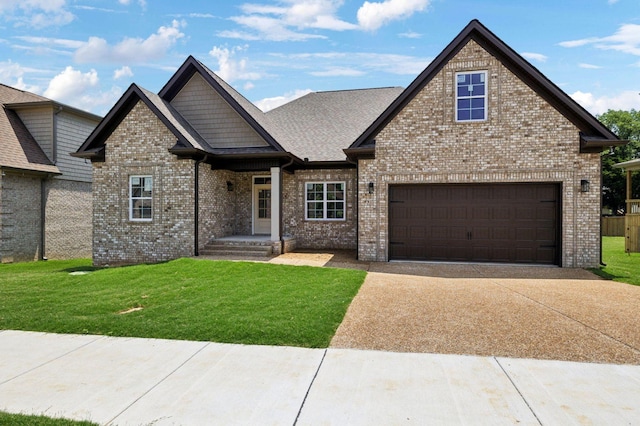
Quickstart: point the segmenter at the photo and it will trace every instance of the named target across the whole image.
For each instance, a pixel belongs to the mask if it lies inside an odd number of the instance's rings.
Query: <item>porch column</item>
[[[271,241],[280,241],[280,214],[281,216],[280,208],[281,186],[281,177],[280,175],[281,171],[279,167],[271,167]]]

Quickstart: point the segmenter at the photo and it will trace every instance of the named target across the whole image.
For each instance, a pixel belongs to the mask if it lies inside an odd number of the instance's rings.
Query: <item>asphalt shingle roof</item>
[[[343,150],[349,147],[367,128],[404,90],[399,87],[320,92],[313,92],[266,113],[269,120],[269,129],[271,133],[285,149],[302,159],[307,158],[311,161],[345,161],[345,155]]]
[[[48,158],[23,123],[16,112],[5,107],[6,104],[30,103],[39,102],[52,102],[48,99],[0,84],[0,102],[2,106],[0,110],[0,166],[18,169],[59,174],[59,170]]]

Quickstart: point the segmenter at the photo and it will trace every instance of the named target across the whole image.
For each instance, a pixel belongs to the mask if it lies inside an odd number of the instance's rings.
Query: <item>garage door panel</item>
[[[491,228],[491,239],[494,240],[508,240],[510,236],[510,228],[505,227],[501,226],[497,226],[493,228]]]
[[[448,214],[449,210],[447,208],[441,207],[432,207],[430,210],[430,217],[428,216],[424,218],[426,220],[430,218],[430,219],[437,220],[444,220],[448,219]]]
[[[515,229],[515,239],[518,241],[530,241],[535,240],[536,234],[536,229],[532,227],[530,228],[524,227],[520,227]]]
[[[480,261],[530,263],[559,263],[558,249],[560,245],[560,216],[559,185],[543,183],[537,184],[445,184],[405,185],[390,186],[389,234],[389,259],[409,258],[416,260]]]
[[[414,239],[418,239],[423,240],[426,236],[426,231],[424,226],[411,226],[409,229],[409,238],[413,240]]]

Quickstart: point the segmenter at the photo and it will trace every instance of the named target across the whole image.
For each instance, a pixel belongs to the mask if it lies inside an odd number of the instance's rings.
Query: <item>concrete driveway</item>
[[[603,280],[586,270],[549,267],[403,263],[371,263],[367,268],[370,272],[348,311],[331,344],[335,348],[352,348],[404,352],[419,352],[511,357],[622,364],[640,364],[640,287]]]

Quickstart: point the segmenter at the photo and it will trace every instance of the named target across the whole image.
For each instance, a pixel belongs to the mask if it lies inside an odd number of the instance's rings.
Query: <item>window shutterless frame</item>
[[[305,220],[322,221],[342,221],[346,220],[345,210],[346,182],[307,182],[305,185]]]
[[[152,176],[144,175],[135,175],[129,177],[129,221],[148,222],[152,221],[153,213],[153,180]]]
[[[487,118],[488,97],[487,96],[488,90],[487,71],[469,71],[455,73],[455,109],[454,113],[456,122],[464,122],[485,121]]]

